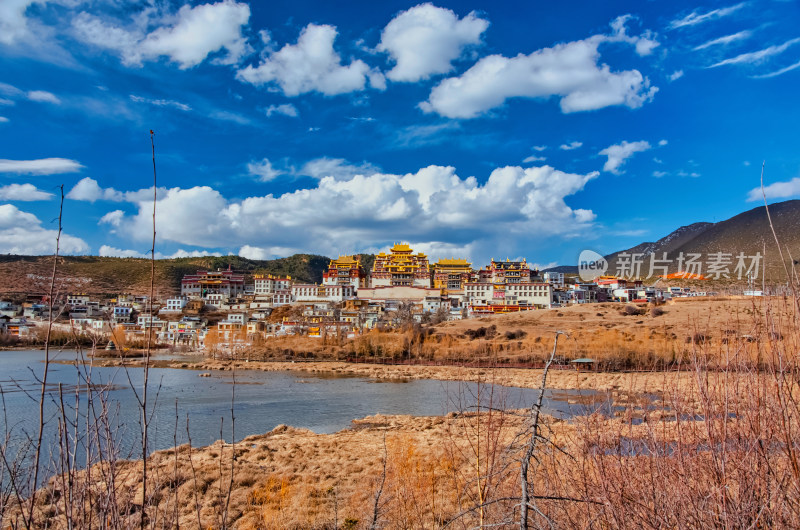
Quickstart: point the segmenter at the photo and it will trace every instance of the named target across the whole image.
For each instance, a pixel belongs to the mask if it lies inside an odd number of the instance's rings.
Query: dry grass
[[[297,336],[269,338],[261,345],[252,348],[245,354],[249,360],[357,360],[386,359],[449,363],[490,362],[502,364],[526,364],[542,362],[549,353],[549,339],[557,329],[569,332],[571,339],[559,348],[560,362],[589,356],[603,369],[660,369],[690,361],[693,342],[702,342],[717,345],[763,339],[768,331],[763,326],[765,298],[719,297],[712,299],[679,299],[661,306],[639,306],[610,303],[577,305],[563,308],[492,316],[428,326],[414,326],[398,331],[386,332],[374,330],[353,339],[344,339],[331,336],[320,338]]]
[[[542,441],[531,464],[530,488],[537,511],[531,524],[556,527],[649,528],[752,527],[796,528],[800,523],[800,457],[796,440],[800,438],[800,326],[791,301],[772,300],[772,305],[750,315],[752,340],[728,333],[733,321],[716,315],[717,330],[686,326],[693,340],[684,343],[689,370],[681,372],[631,373],[552,372],[549,388],[609,388],[617,399],[613,417],[596,414],[567,422],[548,418],[542,428]],[[524,414],[506,410],[499,397],[491,409],[425,418],[372,416],[355,422],[353,428],[327,435],[281,426],[266,434],[249,437],[233,445],[220,442],[194,450],[187,445],[153,454],[147,461],[151,485],[146,500],[141,493],[141,462],[106,463],[76,475],[75,484],[85,483],[83,502],[98,506],[108,502],[111,483],[117,493],[113,499],[119,527],[136,526],[143,514],[150,528],[370,528],[374,518],[380,528],[508,527],[518,523],[520,441],[528,433]],[[326,362],[298,363],[236,362],[237,368],[347,371],[364,375],[472,379],[483,383],[484,392],[494,391],[496,383],[537,386],[542,371],[514,369],[470,369],[453,366],[392,366]],[[66,528],[63,482],[56,476],[38,498],[40,519],[53,528]],[[232,362],[200,362],[201,367],[232,367]],[[98,518],[82,526],[102,528]],[[642,392],[659,393],[653,403]]]

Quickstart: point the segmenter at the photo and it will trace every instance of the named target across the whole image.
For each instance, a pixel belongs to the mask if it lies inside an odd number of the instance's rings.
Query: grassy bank
[[[783,321],[791,317],[792,305],[781,299],[728,297],[712,299],[680,299],[660,306],[611,303],[577,305],[565,308],[501,315],[430,325],[413,325],[397,331],[371,331],[355,338],[289,336],[272,338],[237,355],[248,360],[352,360],[357,361],[386,360],[448,363],[452,364],[479,363],[498,365],[541,365],[549,353],[553,334],[557,329],[569,333],[569,338],[559,349],[557,363],[566,364],[575,359],[588,357],[596,360],[595,367],[606,370],[624,370],[631,369],[662,370],[690,361],[693,350],[700,344],[713,348],[781,338],[766,323],[766,304],[770,302],[771,319]],[[763,360],[756,355],[746,360],[757,367]],[[214,355],[222,360],[227,354],[221,350]]]
[[[800,309],[795,300],[769,300],[708,301],[671,305],[647,322],[642,315],[604,314],[595,307],[568,308],[559,312],[494,317],[486,322],[456,322],[435,328],[465,342],[527,340],[552,353],[555,326],[567,324],[570,338],[563,337],[556,354],[571,355],[615,345],[592,346],[589,339],[603,319],[621,331],[648,333],[660,326],[679,336],[685,371],[611,372],[549,371],[546,387],[607,389],[614,401],[611,416],[595,414],[566,421],[538,416],[535,402],[526,410],[508,410],[498,384],[537,387],[545,374],[540,370],[446,366],[396,366],[330,362],[199,361],[193,368],[332,371],[379,378],[424,377],[478,381],[478,390],[451,396],[462,410],[444,417],[412,418],[374,416],[355,421],[351,428],[326,436],[282,425],[265,434],[199,448],[188,444],[154,454],[144,462],[149,475],[146,491],[142,491],[143,461],[122,461],[112,448],[116,436],[102,411],[80,437],[62,439],[54,454],[67,455],[60,472],[37,494],[32,527],[81,528],[317,528],[321,529],[521,527],[523,490],[529,527],[675,528],[728,527],[797,528],[800,524],[800,360]],[[0,513],[4,525],[26,526],[18,503],[28,502],[5,482]],[[496,335],[521,327],[527,318],[538,318],[522,338],[475,337],[466,330],[494,325]],[[68,456],[78,449],[90,452],[94,465],[85,471],[73,466]],[[64,413],[63,425],[82,433],[84,425],[73,424]],[[467,406],[478,391],[483,397],[481,408]],[[96,406],[109,410],[101,398]]]

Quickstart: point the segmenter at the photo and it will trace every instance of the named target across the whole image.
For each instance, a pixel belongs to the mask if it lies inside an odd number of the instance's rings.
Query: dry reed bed
[[[373,416],[355,421],[352,428],[322,436],[307,430],[281,426],[264,435],[251,436],[233,445],[220,442],[194,450],[187,445],[154,454],[148,461],[154,481],[147,521],[152,528],[182,527],[263,529],[294,528],[371,528],[374,516],[380,528],[470,528],[481,525],[509,526],[518,494],[519,437],[525,430],[525,411],[484,410],[480,413],[468,410],[443,417]],[[668,384],[662,406],[642,416],[630,405],[618,417],[608,418],[595,414],[568,422],[548,418],[541,429],[544,437],[534,464],[531,491],[547,499],[536,500],[536,507],[559,528],[593,526],[627,528],[653,527],[766,526],[789,528],[800,524],[799,476],[792,466],[791,444],[782,443],[799,435],[796,416],[787,424],[780,421],[786,411],[776,377],[752,373],[697,372],[688,389]],[[141,462],[120,462],[117,467],[117,500],[128,524],[137,525],[142,496],[138,488]],[[59,528],[57,511],[50,506],[50,526]],[[484,379],[484,393],[493,390]],[[42,500],[60,497],[52,492]]]
[[[688,350],[688,371],[653,373],[552,372],[547,387],[611,389],[620,397],[631,397],[612,419],[595,415],[564,422],[548,418],[542,426],[530,477],[535,526],[640,528],[755,527],[795,528],[800,526],[800,390],[800,327],[791,307],[774,306],[764,313],[752,315],[757,340],[691,341]],[[282,528],[464,528],[518,525],[520,456],[530,428],[518,411],[507,411],[500,400],[479,414],[465,406],[463,413],[431,418],[371,417],[355,422],[353,428],[325,436],[286,426],[232,445],[219,443],[195,450],[186,445],[149,457],[150,482],[147,498],[140,493],[141,462],[104,463],[74,477],[71,488],[83,492],[78,506],[93,505],[81,513],[116,513],[114,527],[136,527],[145,512],[147,527]],[[417,377],[479,381],[487,393],[495,383],[535,387],[541,370],[471,369],[448,366],[396,366],[337,363],[269,363],[236,361],[236,368],[320,370],[384,378]],[[65,482],[56,476],[38,499],[40,520],[53,528],[66,528],[66,513],[77,505],[65,501]],[[643,407],[638,392],[659,392],[661,399],[650,409]],[[197,368],[232,368],[231,362],[201,362]],[[90,516],[84,527],[103,527],[98,516]]]
[[[729,297],[717,299],[680,299],[658,307],[615,303],[587,304],[555,309],[492,316],[432,325],[410,325],[403,330],[386,332],[374,330],[353,339],[331,336],[321,337],[290,336],[270,338],[240,355],[252,360],[322,359],[329,360],[382,358],[457,363],[463,362],[532,363],[543,361],[549,353],[552,335],[556,330],[567,331],[572,339],[560,346],[559,357],[564,361],[591,356],[603,369],[655,369],[690,360],[693,343],[702,342],[713,346],[763,339],[768,330],[764,327],[765,305],[770,299]],[[782,318],[789,317],[788,308],[776,298],[773,308],[781,307]]]

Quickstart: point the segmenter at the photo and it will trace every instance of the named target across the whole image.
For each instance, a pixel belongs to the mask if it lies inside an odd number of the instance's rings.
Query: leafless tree
[[[529,420],[526,426],[526,435],[528,439],[520,467],[520,520],[519,525],[521,530],[528,530],[528,509],[532,510],[542,517],[552,526],[552,522],[536,507],[535,498],[530,495],[529,469],[530,463],[536,451],[537,443],[544,439],[540,432],[540,423],[541,411],[546,385],[548,372],[556,354],[559,336],[568,334],[562,331],[555,331],[554,347],[543,369],[542,378],[536,403],[529,409]]]
[[[62,223],[64,192],[62,183],[59,187],[60,195],[60,201],[58,219],[58,226],[49,293],[48,304],[49,313],[47,333],[45,341],[45,360],[41,382],[41,390],[39,400],[39,414],[38,431],[35,449],[32,480],[30,486],[31,490],[29,510],[25,526],[30,529],[34,524],[34,515],[36,495],[38,484],[43,437],[45,425],[44,411],[45,403],[45,396],[47,389],[47,382],[50,365],[50,340],[53,324],[53,305],[60,246],[60,240],[62,229]]]
[[[387,467],[388,453],[386,443],[386,437],[384,432],[383,439],[383,449],[382,468],[378,486],[373,497],[372,515],[370,525],[370,530],[377,530],[379,527],[379,522],[383,507],[386,501],[382,498],[384,494],[384,489],[386,485],[387,475]]]

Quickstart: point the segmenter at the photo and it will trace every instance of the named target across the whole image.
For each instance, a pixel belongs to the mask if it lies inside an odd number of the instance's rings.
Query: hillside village
[[[685,287],[667,286],[645,286],[641,279],[601,276],[588,283],[560,272],[541,272],[530,267],[527,261],[491,260],[488,265],[476,269],[466,259],[442,259],[432,264],[424,253],[416,253],[408,244],[395,244],[388,253],[377,254],[371,269],[366,271],[359,256],[347,255],[331,260],[320,284],[301,283],[288,276],[243,273],[229,268],[184,275],[179,295],[151,301],[144,295],[121,294],[107,299],[95,299],[85,294],[71,294],[55,305],[54,318],[61,331],[96,337],[101,342],[133,343],[142,340],[150,328],[159,344],[185,347],[189,349],[235,349],[284,335],[353,337],[373,329],[390,329],[413,322],[431,323],[472,318],[493,314],[548,309],[566,305],[615,301],[620,302],[659,303],[674,297],[706,295]],[[40,298],[21,304],[0,301],[0,329],[7,337],[30,338],[41,331],[41,323],[48,320],[48,303]]]

